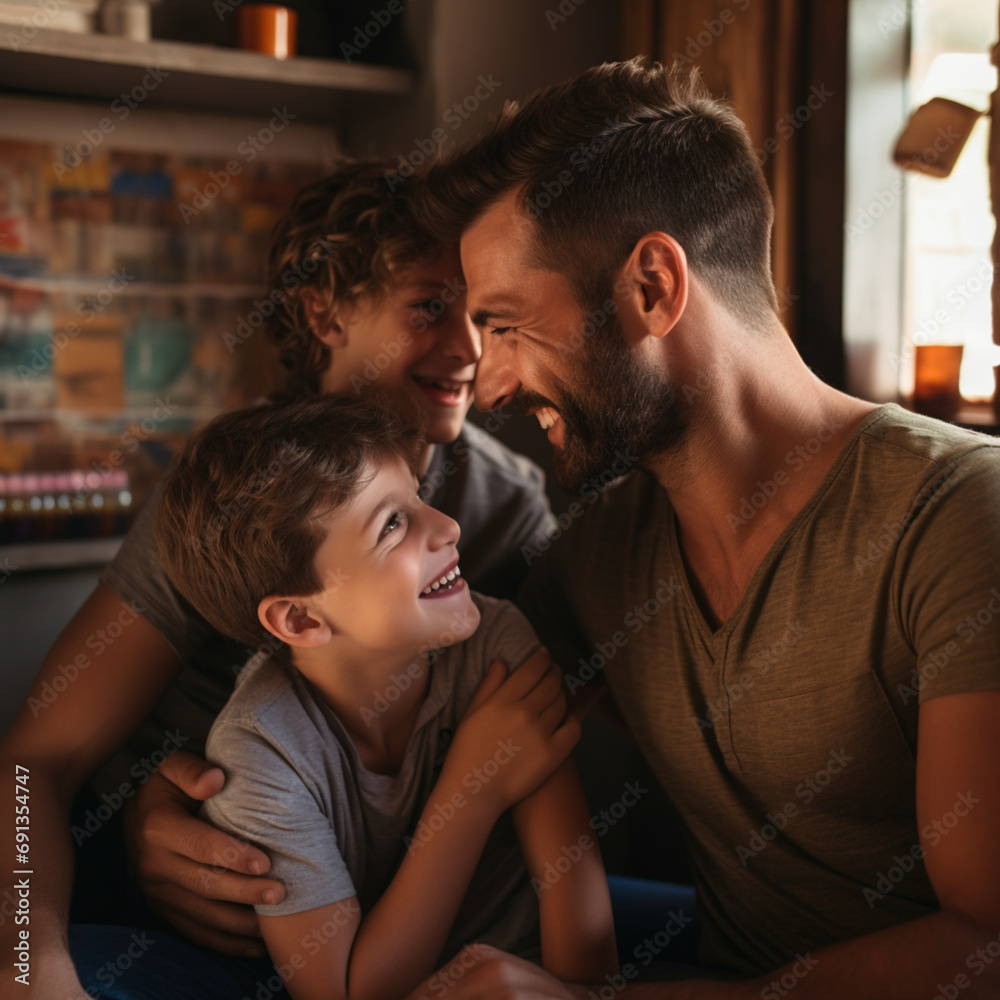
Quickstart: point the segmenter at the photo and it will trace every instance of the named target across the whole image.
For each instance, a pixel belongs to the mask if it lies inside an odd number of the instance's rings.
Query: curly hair
[[[431,253],[441,245],[416,221],[413,205],[415,180],[399,175],[390,160],[345,161],[328,176],[299,190],[289,211],[272,230],[267,272],[268,295],[277,304],[268,322],[268,332],[277,345],[279,357],[288,374],[290,391],[317,392],[330,360],[330,349],[312,333],[303,297],[305,290],[315,291],[326,310],[326,320],[332,317],[338,304],[351,303],[365,296],[380,297],[395,286],[401,270]]]

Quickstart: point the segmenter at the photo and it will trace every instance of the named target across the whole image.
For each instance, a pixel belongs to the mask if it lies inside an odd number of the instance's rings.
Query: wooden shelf
[[[0,545],[0,566],[7,571],[24,570],[35,570],[106,565],[114,556],[122,544],[122,537],[36,542],[17,545]]]
[[[147,91],[144,100],[152,104],[269,114],[274,106],[302,116],[326,116],[336,111],[343,93],[404,94],[411,90],[415,79],[410,71],[341,61],[299,57],[282,60],[243,50],[162,40],[139,42],[115,36],[40,29],[28,40],[15,25],[4,25],[0,35],[0,89],[113,100],[138,88]]]

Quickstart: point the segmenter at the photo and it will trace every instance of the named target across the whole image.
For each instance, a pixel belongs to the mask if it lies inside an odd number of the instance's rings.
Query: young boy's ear
[[[301,294],[303,308],[312,333],[329,348],[340,348],[346,346],[346,324],[344,320],[344,310],[338,309],[331,310],[321,293],[313,289],[304,289]]]
[[[271,634],[289,645],[304,648],[311,648],[325,645],[332,637],[332,630],[329,624],[321,617],[313,613],[306,603],[300,599],[277,596],[270,596],[262,599],[258,607],[258,616],[261,623]]]

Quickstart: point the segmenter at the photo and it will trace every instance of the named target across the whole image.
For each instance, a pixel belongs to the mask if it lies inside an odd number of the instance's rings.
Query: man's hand
[[[255,903],[278,903],[286,896],[281,882],[259,877],[271,868],[267,854],[222,832],[195,816],[200,802],[220,792],[224,782],[223,772],[190,752],[179,751],[167,758],[140,790],[125,812],[123,822],[128,853],[148,902],[182,933],[197,943],[231,955],[264,955],[257,916],[252,907]]]
[[[481,683],[457,730],[445,762],[445,771],[450,772],[458,787],[470,787],[474,781],[476,792],[496,804],[499,814],[532,792],[562,763],[578,740],[580,733],[580,720],[566,714],[566,704],[560,672],[542,648],[507,678],[499,660],[492,665]]]
[[[563,983],[537,965],[487,945],[477,943],[466,947],[411,994],[408,1000],[418,1000],[441,995],[446,988],[448,1000],[585,1000],[589,993],[589,987]]]

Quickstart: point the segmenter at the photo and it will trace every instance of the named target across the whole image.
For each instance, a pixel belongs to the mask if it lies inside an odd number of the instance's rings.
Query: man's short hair
[[[528,263],[564,275],[580,306],[586,310],[605,299],[634,244],[647,232],[666,231],[682,244],[692,271],[730,311],[754,326],[766,325],[777,306],[770,270],[770,241],[774,206],[746,127],[725,103],[711,97],[695,70],[684,74],[642,57],[600,65],[563,84],[538,91],[521,106],[509,101],[474,144],[433,166],[417,212],[440,240],[452,242],[506,192],[517,189],[519,207],[534,223],[534,235]]]
[[[413,470],[423,449],[423,437],[383,400],[316,396],[289,402],[272,402],[219,416],[193,438],[167,475],[157,516],[156,533],[164,568],[176,589],[218,631],[252,647],[271,640],[256,614],[260,600],[269,595],[305,596],[323,590],[330,582],[320,579],[315,564],[316,551],[327,535],[326,516],[351,501],[388,458],[399,457]]]
[[[308,289],[317,292],[331,318],[336,306],[370,296],[379,298],[394,286],[401,270],[437,250],[439,245],[416,220],[413,205],[414,182],[400,177],[389,160],[344,161],[332,174],[299,190],[288,213],[278,221],[271,235],[267,273],[268,293],[277,306],[269,321],[269,331],[278,348],[280,360],[288,373],[290,390],[316,392],[330,361],[330,349],[312,333],[301,293]]]

